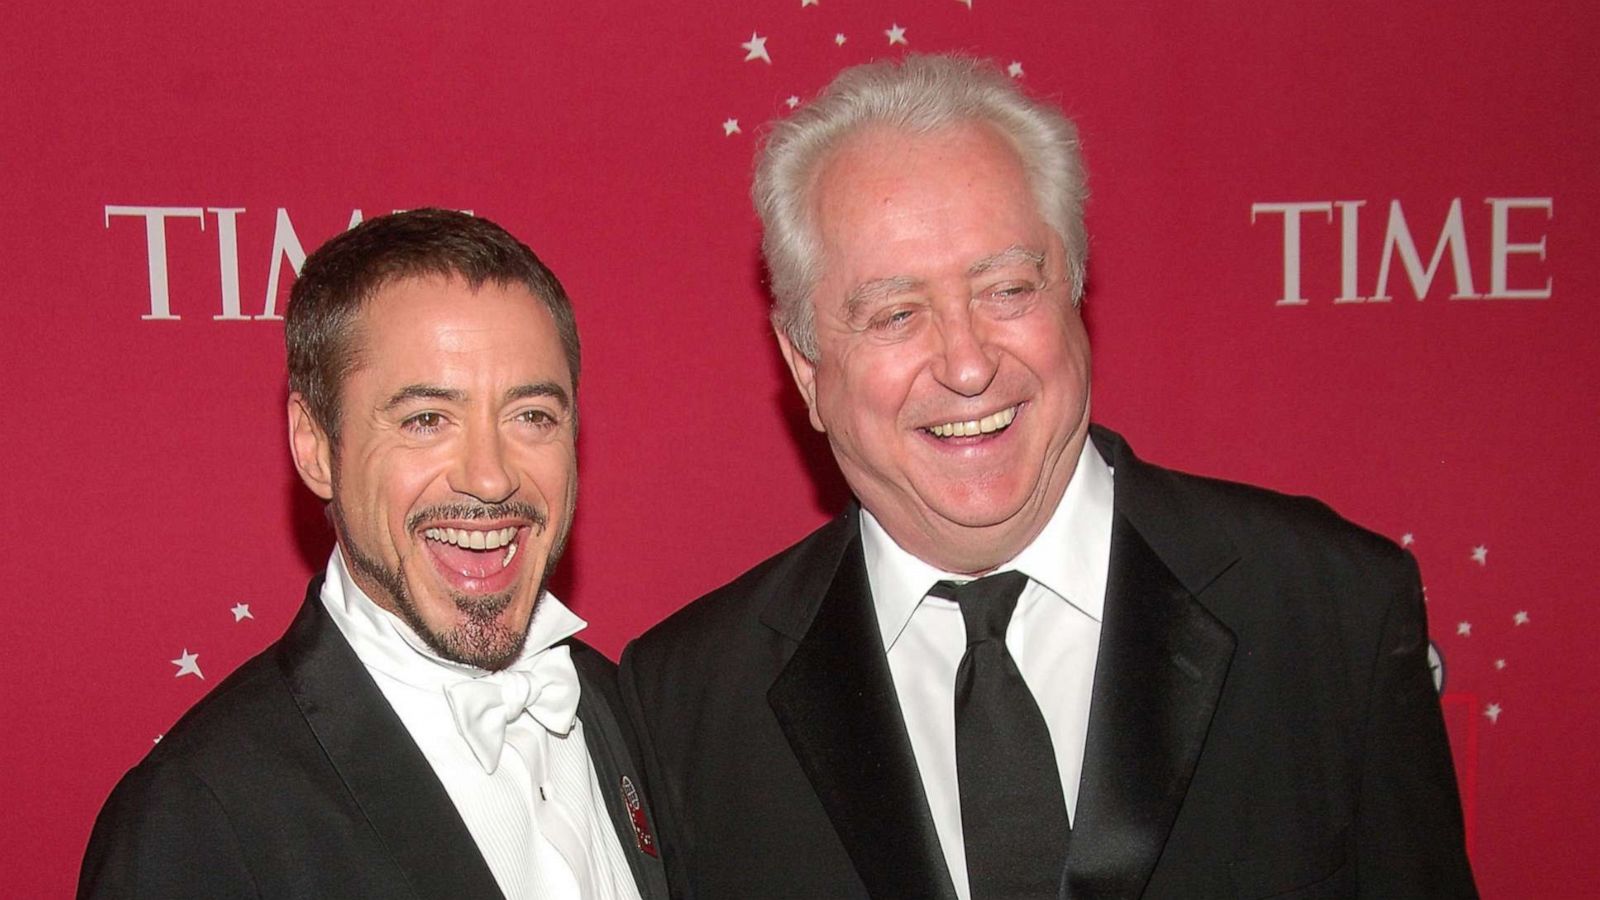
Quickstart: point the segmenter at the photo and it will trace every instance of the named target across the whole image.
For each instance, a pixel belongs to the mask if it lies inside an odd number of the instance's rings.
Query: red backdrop
[[[4,893],[66,896],[95,811],[114,782],[189,705],[284,628],[332,539],[286,460],[281,322],[263,316],[302,255],[361,215],[431,204],[475,210],[520,234],[557,270],[574,296],[585,343],[580,507],[573,545],[557,584],[605,652],[804,533],[836,509],[844,494],[789,385],[766,326],[748,178],[761,124],[811,95],[841,66],[909,51],[961,50],[992,57],[1079,119],[1091,172],[1091,325],[1096,413],[1152,461],[1324,497],[1353,519],[1411,545],[1422,563],[1480,884],[1488,898],[1585,896],[1600,879],[1593,673],[1596,503],[1597,288],[1600,14],[1588,3],[1254,2],[1152,3],[973,0],[763,0],[747,3],[170,3],[139,11],[23,0],[0,10],[6,423],[5,470],[11,474],[0,636],[7,707]]]

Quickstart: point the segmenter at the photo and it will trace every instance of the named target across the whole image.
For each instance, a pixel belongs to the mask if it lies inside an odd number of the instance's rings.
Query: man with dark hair
[[[556,278],[527,247],[488,220],[441,210],[420,210],[371,220],[330,241],[307,259],[291,295],[286,324],[291,389],[287,408],[291,452],[302,481],[327,503],[338,544],[285,636],[217,686],[118,784],[95,825],[79,882],[82,897],[357,897],[662,898],[666,887],[616,691],[614,666],[572,637],[585,624],[544,588],[565,543],[575,500],[579,343],[569,301]]]
[[[1090,423],[1090,350],[1080,314],[1086,251],[1083,172],[1073,124],[988,65],[951,57],[914,57],[847,69],[818,98],[773,127],[754,178],[780,350],[859,505],[644,635],[623,654],[622,691],[638,727],[674,894],[702,898],[1036,898],[1473,897],[1447,738],[1426,663],[1426,630],[1415,562],[1397,547],[1310,500],[1173,472],[1141,461],[1118,435]]]

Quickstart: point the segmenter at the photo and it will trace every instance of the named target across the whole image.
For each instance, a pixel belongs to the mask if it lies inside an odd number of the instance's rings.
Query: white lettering
[[[205,226],[203,209],[196,207],[154,207],[107,205],[105,209],[105,227],[109,229],[111,217],[136,216],[145,218],[150,300],[150,314],[141,316],[143,320],[180,320],[179,316],[171,313],[170,304],[165,220],[171,217],[199,219],[202,232]]]
[[[1334,303],[1363,303],[1367,299],[1360,296],[1357,288],[1358,258],[1358,225],[1359,209],[1367,201],[1338,201],[1334,204],[1340,209],[1341,237],[1341,291],[1339,296],[1335,298]]]
[[[269,260],[269,277],[263,311],[256,319],[261,320],[278,320],[283,318],[276,314],[281,265],[286,259],[297,276],[304,263],[306,254],[294,230],[286,209],[278,207],[276,217],[272,251]]]
[[[104,224],[109,230],[113,217],[139,217],[145,220],[149,295],[149,312],[140,318],[146,320],[178,321],[182,318],[172,310],[169,277],[169,257],[166,223],[171,218],[197,219],[202,232],[206,229],[208,216],[214,216],[217,228],[217,258],[220,312],[210,317],[215,321],[282,321],[279,302],[283,267],[286,262],[296,277],[302,271],[307,255],[286,208],[276,208],[268,278],[261,314],[249,315],[243,309],[239,257],[240,253],[239,218],[248,211],[241,207],[217,206],[202,207],[105,205]],[[345,229],[353,229],[365,220],[362,208],[353,208]]]
[[[1388,277],[1394,250],[1398,248],[1407,275],[1417,299],[1425,299],[1446,249],[1450,250],[1456,292],[1451,295],[1451,299],[1475,298],[1466,246],[1460,198],[1453,198],[1444,225],[1428,266],[1424,270],[1399,201],[1391,200],[1389,219],[1377,281],[1371,301],[1385,301],[1393,299],[1387,292]]]
[[[1553,289],[1553,278],[1547,277],[1543,289],[1512,289],[1508,287],[1507,259],[1510,254],[1536,254],[1541,262],[1546,260],[1546,235],[1542,233],[1536,243],[1509,243],[1509,212],[1513,209],[1541,209],[1545,211],[1547,221],[1553,217],[1553,201],[1552,197],[1530,197],[1526,198],[1488,198],[1484,201],[1492,208],[1490,298],[1501,299],[1550,299]]]
[[[219,268],[222,313],[212,318],[219,321],[237,321],[250,319],[241,312],[240,285],[238,261],[237,215],[246,211],[242,208],[220,208],[212,207],[207,209],[217,217]]]
[[[1251,208],[1251,223],[1255,223],[1257,214],[1282,214],[1284,218],[1283,241],[1283,295],[1274,305],[1304,305],[1308,302],[1301,294],[1300,266],[1301,262],[1301,234],[1300,217],[1303,212],[1319,212],[1325,214],[1330,222],[1332,215],[1332,204],[1328,202],[1310,202],[1306,203],[1254,203]]]

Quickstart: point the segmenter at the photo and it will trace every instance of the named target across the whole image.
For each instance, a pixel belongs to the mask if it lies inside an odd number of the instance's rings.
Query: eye
[[[912,308],[898,307],[884,310],[871,318],[868,323],[868,328],[877,331],[892,331],[901,330],[910,325],[915,317],[916,310]]]
[[[444,416],[436,411],[423,411],[406,418],[401,425],[408,430],[425,434],[434,432],[444,424]]]
[[[1010,284],[998,286],[989,292],[990,296],[999,300],[1011,300],[1028,297],[1035,293],[1038,289],[1037,285],[1022,283],[1024,284]]]
[[[980,300],[990,307],[992,314],[1003,317],[1011,317],[1021,315],[1031,308],[1043,288],[1041,284],[1025,281],[1000,283],[980,294]]]
[[[540,408],[530,408],[520,412],[515,416],[516,420],[540,429],[554,428],[560,424],[560,419],[554,414],[547,410]]]

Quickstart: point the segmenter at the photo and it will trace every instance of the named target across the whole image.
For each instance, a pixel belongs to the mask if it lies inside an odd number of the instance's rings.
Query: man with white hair
[[[639,729],[674,894],[697,897],[1474,897],[1446,732],[1426,664],[1426,629],[1415,561],[1388,541],[1346,522],[1316,501],[1164,470],[1139,460],[1118,435],[1090,423],[1090,352],[1079,309],[1084,285],[1083,173],[1073,124],[985,64],[951,57],[916,57],[847,69],[818,99],[775,128],[758,164],[753,197],[762,216],[780,349],[857,502],[834,521],[653,629],[623,655],[623,696]]]

